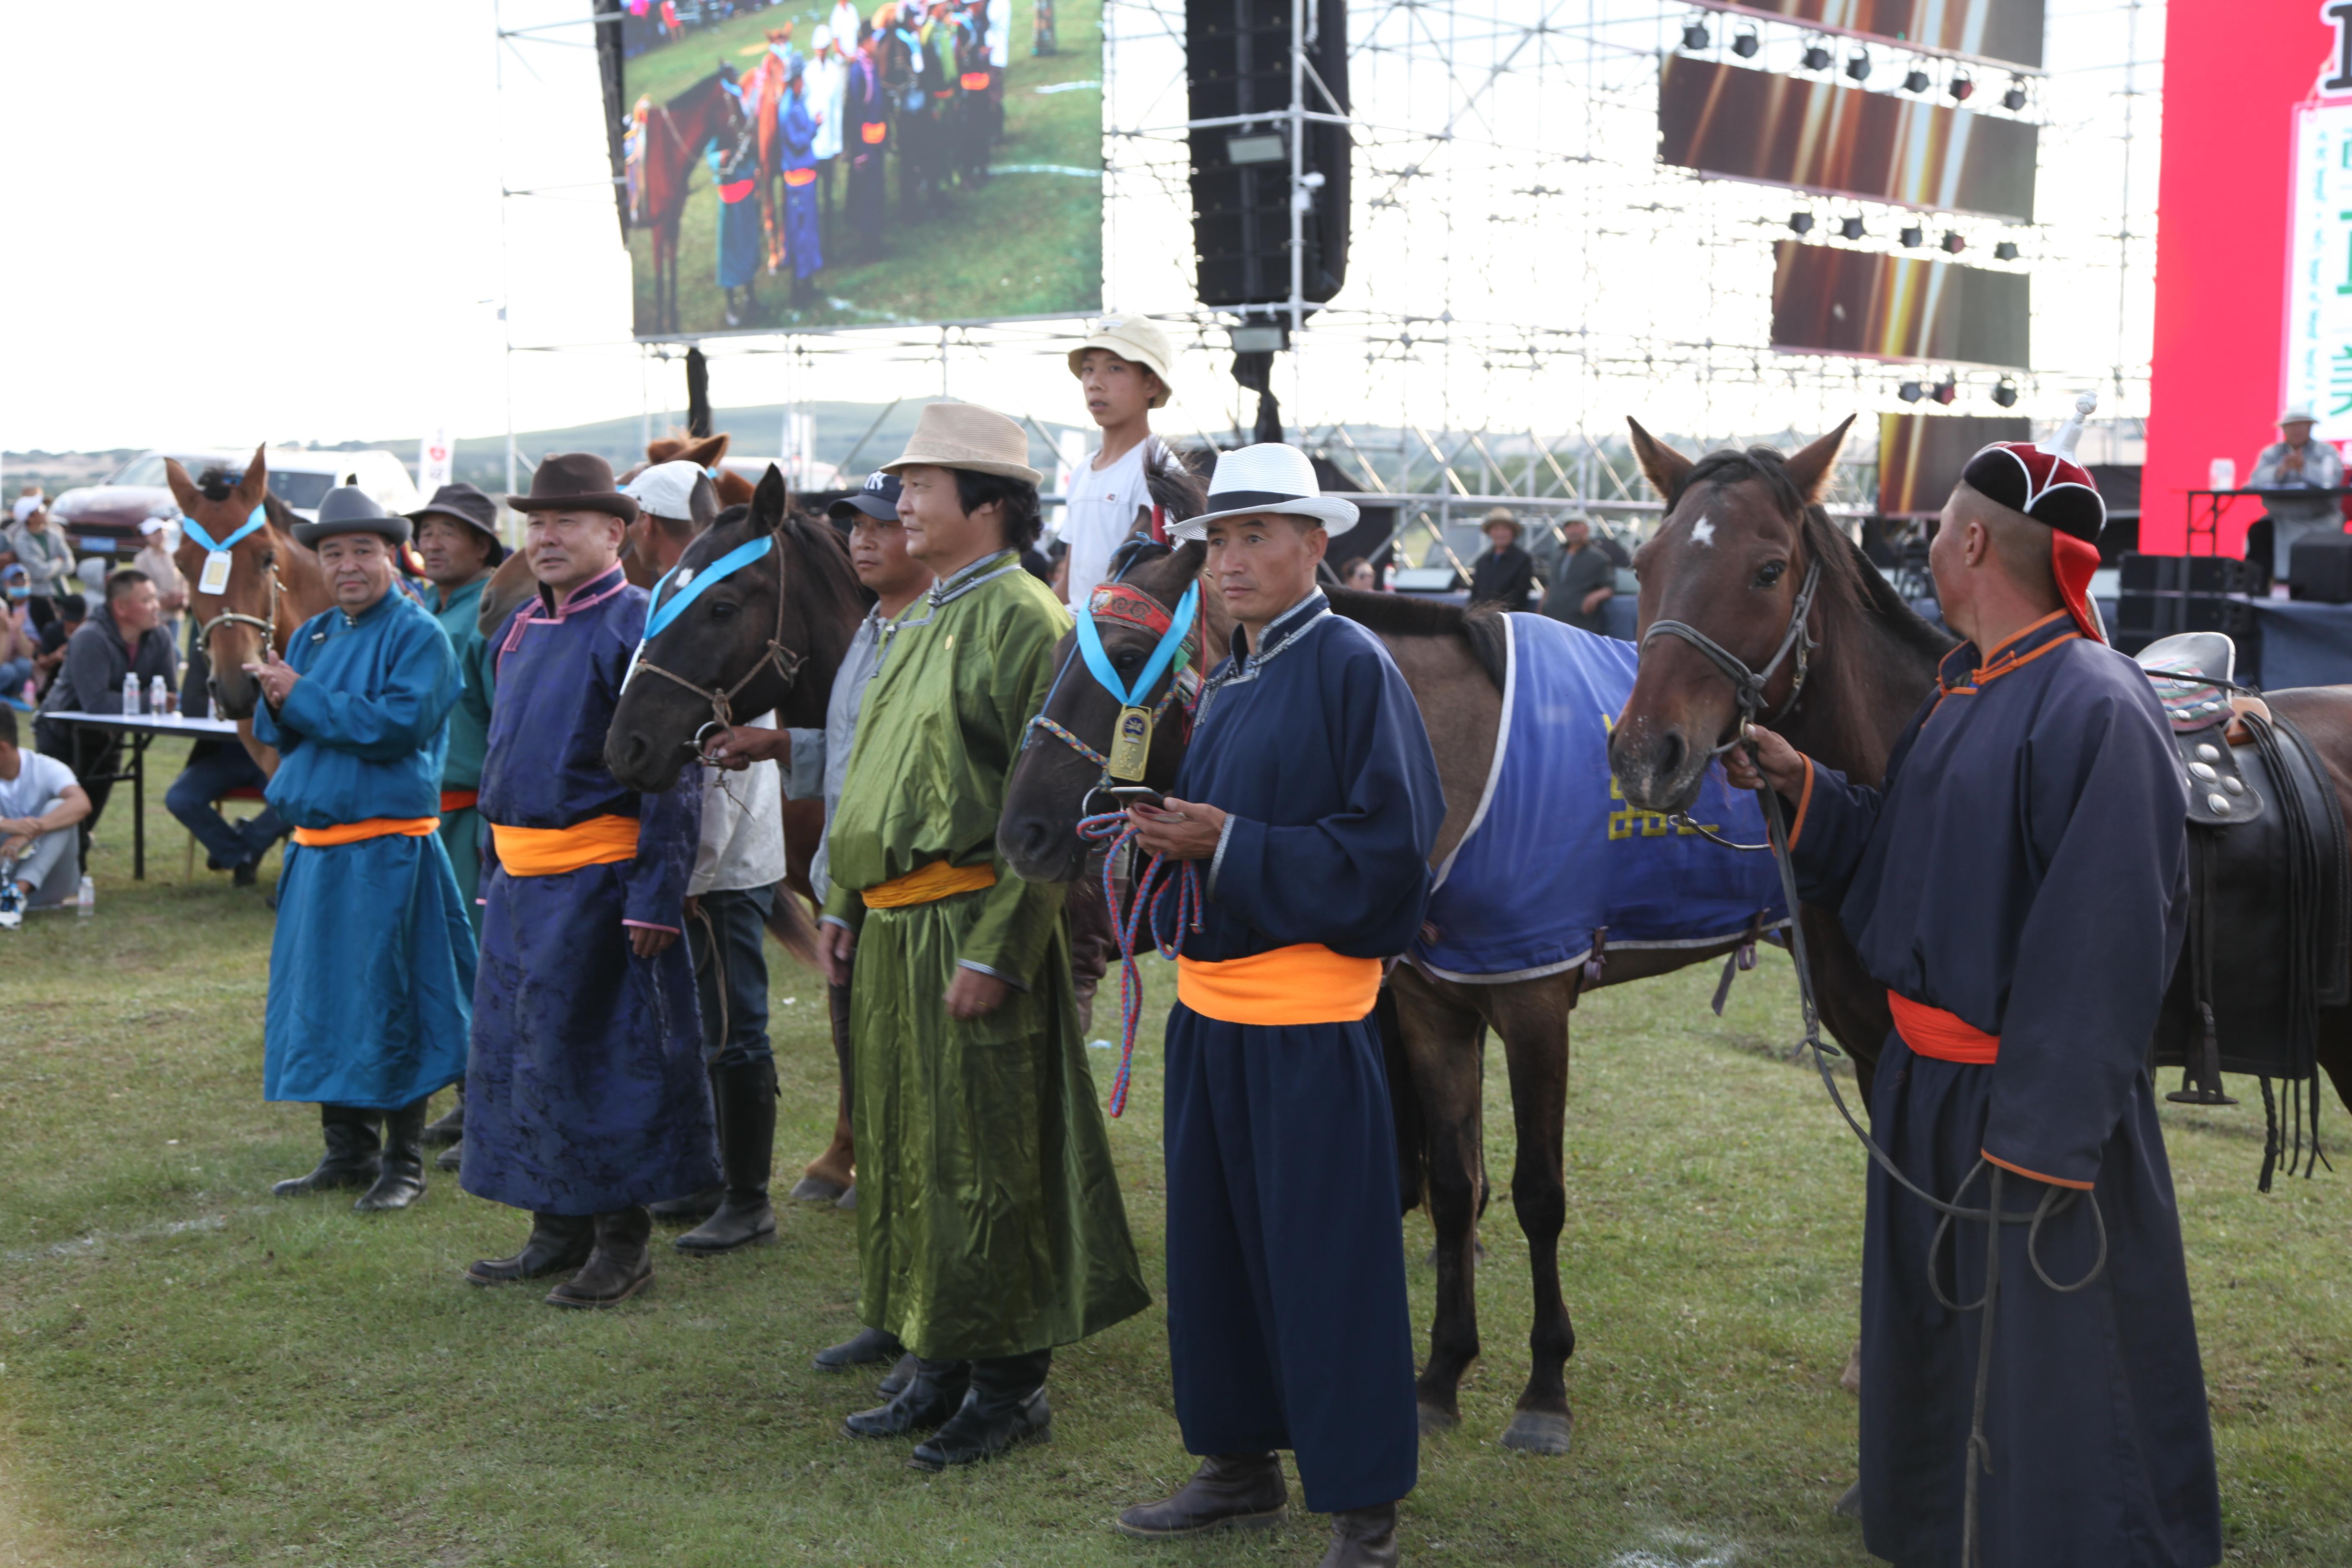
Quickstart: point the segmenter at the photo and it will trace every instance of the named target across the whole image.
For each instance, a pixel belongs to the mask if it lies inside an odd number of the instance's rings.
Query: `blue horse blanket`
[[[1438,869],[1423,931],[1408,956],[1428,973],[1449,980],[1489,984],[1551,974],[1588,959],[1598,930],[1605,928],[1605,949],[1706,946],[1739,937],[1761,918],[1765,931],[1786,926],[1787,911],[1771,857],[1727,849],[1662,816],[1632,808],[1618,791],[1606,757],[1610,731],[1631,692],[1638,656],[1633,645],[1530,615],[1512,614],[1504,697],[1505,721],[1481,802],[1467,834]],[[1761,812],[1752,793],[1730,789],[1717,763],[1711,766],[1690,818],[1738,843],[1764,842]]]

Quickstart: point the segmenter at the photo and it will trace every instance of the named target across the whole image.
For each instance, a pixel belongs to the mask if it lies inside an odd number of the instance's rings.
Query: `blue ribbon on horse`
[[[1140,707],[1160,677],[1167,671],[1192,626],[1197,608],[1200,590],[1197,580],[1188,587],[1171,619],[1130,689],[1120,681],[1102,643],[1091,612],[1075,616],[1075,629],[1078,647],[1091,674],[1124,707]]]
[[[648,642],[674,621],[704,590],[767,554],[773,546],[773,534],[762,534],[759,539],[738,547],[725,554],[668,599],[658,602],[648,616],[643,637]]]
[[[193,515],[184,515],[182,521],[183,531],[188,538],[208,552],[225,552],[261,528],[267,521],[265,506],[257,504],[246,522],[225,541],[215,543],[206,531]]]

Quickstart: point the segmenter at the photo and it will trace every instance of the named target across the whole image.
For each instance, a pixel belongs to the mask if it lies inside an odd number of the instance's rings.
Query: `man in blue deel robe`
[[[1381,643],[1360,626],[1334,617],[1315,580],[1331,531],[1354,524],[1354,504],[1321,495],[1305,454],[1270,443],[1221,456],[1204,513],[1172,531],[1207,542],[1202,594],[1219,593],[1238,622],[1231,654],[1202,689],[1196,732],[1165,806],[1131,809],[1143,849],[1197,863],[1204,900],[1200,931],[1186,932],[1166,1042],[1168,1321],[1176,1407],[1187,1448],[1205,1460],[1178,1494],[1120,1515],[1123,1533],[1159,1539],[1280,1521],[1288,1500],[1276,1449],[1293,1449],[1309,1509],[1333,1516],[1325,1568],[1381,1568],[1397,1563],[1396,1505],[1416,1482],[1418,1435],[1391,1115],[1373,1008],[1384,958],[1402,952],[1419,931],[1430,884],[1428,859],[1445,812],[1435,762],[1413,697]]]
[[[447,717],[459,693],[457,659],[440,625],[394,584],[396,549],[410,528],[354,487],[338,487],[322,499],[316,521],[295,524],[299,542],[317,548],[337,605],[298,627],[282,661],[272,649],[253,670],[267,700],[254,716],[255,735],[282,759],[266,792],[274,812],[295,827],[280,877],[265,1024],[265,1098],[320,1103],[327,1152],[312,1173],[276,1184],[279,1196],[352,1185],[368,1188],[353,1206],[362,1211],[404,1208],[424,1193],[423,1133],[426,1099],[464,1075],[477,949],[448,857],[436,832]]]
[[[818,125],[806,102],[803,62],[796,56],[790,66],[789,90],[779,110],[782,174],[786,189],[784,215],[788,249],[794,271],[792,304],[803,309],[818,301],[813,277],[823,266],[816,163],[813,151]]]
[[[491,832],[460,1182],[468,1193],[533,1213],[531,1236],[517,1255],[472,1264],[467,1277],[488,1285],[578,1270],[546,1298],[554,1306],[613,1306],[651,1279],[649,1202],[700,1189],[719,1180],[713,1109],[704,1068],[694,973],[679,931],[700,828],[699,768],[687,761],[667,790],[644,795],[619,784],[603,760],[606,731],[647,616],[648,594],[628,584],[618,563],[625,528],[637,511],[601,458],[573,454],[549,458],[534,474],[531,494],[508,498],[529,520],[524,549],[540,586],[492,639],[496,688],[478,803]]]
[[[1875,1075],[1871,1131],[1908,1180],[1939,1201],[2025,1218],[2050,1205],[2036,1242],[2024,1223],[2002,1224],[1990,1328],[1986,1327],[1987,1225],[1958,1218],[1937,1248],[1938,1212],[1871,1165],[1868,1180],[1861,1342],[1860,1506],[1868,1550],[1899,1564],[1961,1564],[1969,1527],[1969,1468],[1980,1351],[1990,1336],[1976,1501],[1977,1561],[2001,1568],[2204,1568],[2221,1558],[2215,1464],[2172,1182],[2154,1101],[2149,1044],[2184,931],[2187,878],[2181,769],[2151,684],[2129,659],[2107,647],[2085,595],[2105,509],[2063,431],[2048,447],[1999,443],[1973,458],[1945,511],[1930,554],[1944,616],[1968,641],[1943,660],[1937,687],[1894,748],[1881,789],[1860,788],[1759,730],[1763,772],[1793,809],[1793,848],[1803,898],[1835,909],[1896,1019]],[[1734,752],[1734,783],[1753,785],[1756,773]]]

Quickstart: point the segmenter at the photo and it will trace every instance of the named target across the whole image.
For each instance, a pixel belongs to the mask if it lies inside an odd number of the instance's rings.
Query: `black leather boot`
[[[457,1142],[462,1133],[464,1120],[464,1086],[461,1080],[456,1087],[457,1101],[446,1114],[427,1123],[424,1130],[424,1143],[429,1147],[439,1147],[453,1144]]]
[[[836,1371],[854,1366],[896,1362],[907,1352],[895,1334],[870,1328],[862,1328],[848,1340],[819,1351],[812,1359],[812,1363],[817,1370]]]
[[[1261,1529],[1280,1526],[1287,1518],[1287,1489],[1277,1453],[1268,1452],[1208,1456],[1182,1489],[1164,1500],[1130,1507],[1118,1516],[1115,1526],[1122,1534],[1139,1539],[1167,1539],[1204,1534],[1228,1529]]]
[[[877,1393],[886,1399],[894,1397],[907,1386],[914,1375],[918,1359],[909,1352],[900,1356],[877,1384]]]
[[[435,1168],[446,1172],[455,1173],[461,1171],[464,1143],[462,1138],[445,1147],[434,1160]]]
[[[638,1293],[653,1278],[649,1247],[652,1218],[645,1205],[594,1216],[594,1246],[586,1263],[572,1279],[554,1288],[545,1299],[547,1304],[573,1308],[614,1307]]]
[[[377,1113],[359,1108],[322,1103],[320,1108],[325,1150],[319,1165],[306,1176],[280,1181],[272,1186],[272,1194],[282,1197],[333,1189],[370,1186],[378,1177],[380,1146],[375,1126]]]
[[[532,1230],[522,1250],[508,1258],[476,1261],[467,1271],[467,1279],[480,1286],[520,1281],[578,1269],[587,1261],[594,1244],[593,1216],[572,1216],[534,1212]]]
[[[355,1212],[377,1212],[404,1209],[425,1193],[423,1137],[427,1100],[421,1099],[412,1104],[384,1114],[383,1139],[377,1180],[353,1205]]]
[[[702,1254],[722,1254],[773,1237],[777,1226],[768,1190],[776,1117],[777,1079],[772,1059],[731,1067],[714,1075],[719,1095],[721,1161],[725,1183],[723,1201],[709,1220],[674,1241],[678,1250]]]
[[[1331,1513],[1331,1543],[1318,1568],[1396,1568],[1401,1559],[1396,1540],[1397,1509],[1394,1502],[1370,1508]]]
[[[1050,1439],[1051,1413],[1044,1387],[1052,1352],[1048,1350],[973,1362],[970,1390],[955,1414],[939,1431],[915,1449],[908,1462],[911,1468],[934,1472],[993,1458],[1016,1446]]]
[[[845,1431],[852,1436],[871,1437],[898,1436],[940,1426],[957,1412],[970,1387],[971,1363],[944,1362],[918,1359],[913,1378],[903,1390],[884,1405],[850,1415],[845,1421]]]
[[[646,1205],[654,1218],[665,1224],[698,1224],[713,1215],[723,1202],[726,1189],[723,1183],[709,1185],[691,1194],[656,1202]],[[720,1096],[718,1075],[715,1068],[709,1071],[715,1117],[720,1120],[722,1139],[725,1105]]]

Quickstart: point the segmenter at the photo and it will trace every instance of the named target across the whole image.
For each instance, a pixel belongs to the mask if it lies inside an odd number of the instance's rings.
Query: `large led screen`
[[[2030,338],[2030,277],[2021,274],[1785,241],[1777,243],[1770,343],[1780,350],[2019,368],[2027,366]]]
[[[623,227],[632,264],[634,331],[642,338],[832,326],[1091,314],[1100,310],[1103,181],[1101,0],[790,0],[765,7],[709,0],[598,0]]]
[[[1882,416],[1878,458],[1879,513],[1888,517],[1935,515],[1942,510],[1969,459],[1985,447],[1998,441],[2021,441],[2031,438],[2031,422],[2023,417],[1890,415]]]
[[[2038,151],[2037,126],[1945,105],[1673,55],[1663,63],[1660,89],[1660,161],[1702,173],[1937,211],[1977,213],[2023,223],[2032,221]]]
[[[2036,68],[2043,62],[2044,0],[1698,0],[1713,8],[1790,20],[1851,36]]]

